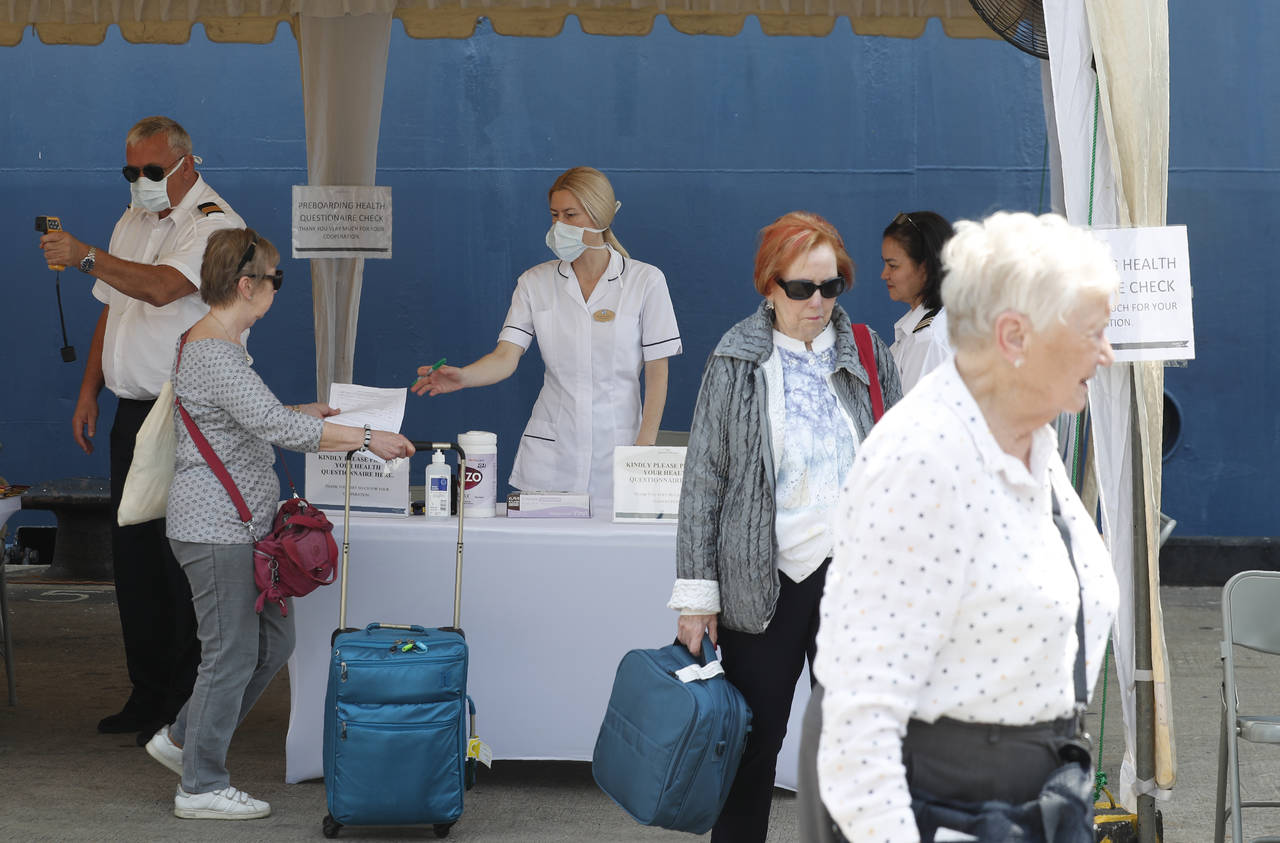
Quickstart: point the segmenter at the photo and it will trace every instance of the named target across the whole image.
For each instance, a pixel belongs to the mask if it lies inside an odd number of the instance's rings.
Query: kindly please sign
[[[1120,280],[1106,334],[1119,362],[1179,360],[1195,359],[1195,351],[1187,226],[1176,226],[1096,230],[1092,234],[1109,245]]]

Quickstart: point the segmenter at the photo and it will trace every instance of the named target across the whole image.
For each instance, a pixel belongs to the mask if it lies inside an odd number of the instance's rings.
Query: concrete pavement
[[[326,801],[322,782],[284,785],[284,739],[288,716],[287,676],[282,672],[237,734],[228,757],[233,783],[274,806],[271,818],[245,822],[184,821],[172,817],[172,793],[177,779],[135,745],[133,736],[98,736],[94,724],[122,701],[127,691],[113,590],[105,585],[16,584],[32,570],[9,566],[11,617],[14,633],[19,706],[9,708],[0,697],[0,839],[65,841],[258,840],[318,840]],[[594,786],[587,763],[498,761],[468,795],[466,811],[448,839],[462,841],[615,841],[692,840],[692,835],[640,828]],[[1166,843],[1211,842],[1219,717],[1219,588],[1164,588],[1167,638],[1172,662],[1179,783],[1171,800],[1162,804]],[[1263,751],[1242,753],[1255,798],[1275,798],[1280,786],[1280,755]],[[1110,778],[1116,782],[1123,738],[1113,672],[1101,755]],[[770,841],[798,841],[794,796],[776,791]],[[429,829],[343,829],[340,840],[434,839]],[[1275,701],[1280,701],[1280,673],[1254,658],[1249,676]],[[1245,813],[1247,837],[1280,829],[1280,811]],[[1100,695],[1096,696],[1090,729],[1097,738]]]

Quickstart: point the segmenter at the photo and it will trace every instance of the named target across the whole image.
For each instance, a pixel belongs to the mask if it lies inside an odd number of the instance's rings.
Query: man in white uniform
[[[110,436],[110,482],[113,510],[118,506],[133,452],[135,437],[171,370],[178,336],[208,311],[197,293],[207,237],[221,228],[244,228],[244,223],[196,172],[190,137],[176,121],[159,116],[142,119],[127,134],[125,177],[131,185],[132,203],[117,223],[106,251],[82,242],[66,231],[48,232],[40,240],[48,264],[74,266],[96,278],[92,293],[104,306],[96,327],[72,423],[74,440],[87,453],[92,453],[98,418],[98,396],[104,385],[119,398]],[[113,526],[112,547],[116,592],[132,692],[120,711],[99,721],[98,730],[104,733],[137,732],[140,746],[162,725],[170,723],[191,692],[199,663],[199,646],[189,584],[168,546],[163,519],[127,527]]]

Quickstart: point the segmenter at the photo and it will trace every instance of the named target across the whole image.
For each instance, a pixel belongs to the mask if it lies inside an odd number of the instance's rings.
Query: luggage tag
[[[467,757],[478,761],[491,769],[492,765],[493,756],[491,748],[478,737],[471,737],[468,742]]]

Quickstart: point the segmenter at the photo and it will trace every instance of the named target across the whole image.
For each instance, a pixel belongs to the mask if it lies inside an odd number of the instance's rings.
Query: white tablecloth
[[[478,709],[477,732],[499,759],[590,760],[619,660],[629,649],[662,647],[674,640],[677,618],[666,606],[674,577],[675,525],[619,525],[604,519],[507,519],[501,517],[466,520],[461,622],[470,648],[469,691]],[[370,622],[447,626],[451,625],[457,522],[353,515],[346,625],[360,628]],[[322,720],[331,632],[338,625],[339,583],[294,601],[298,642],[290,661],[291,709],[286,748],[286,782],[322,777]],[[777,784],[794,790],[800,723],[808,695],[807,671],[799,681],[786,743],[778,762]],[[342,517],[334,517],[336,538],[341,546]]]

